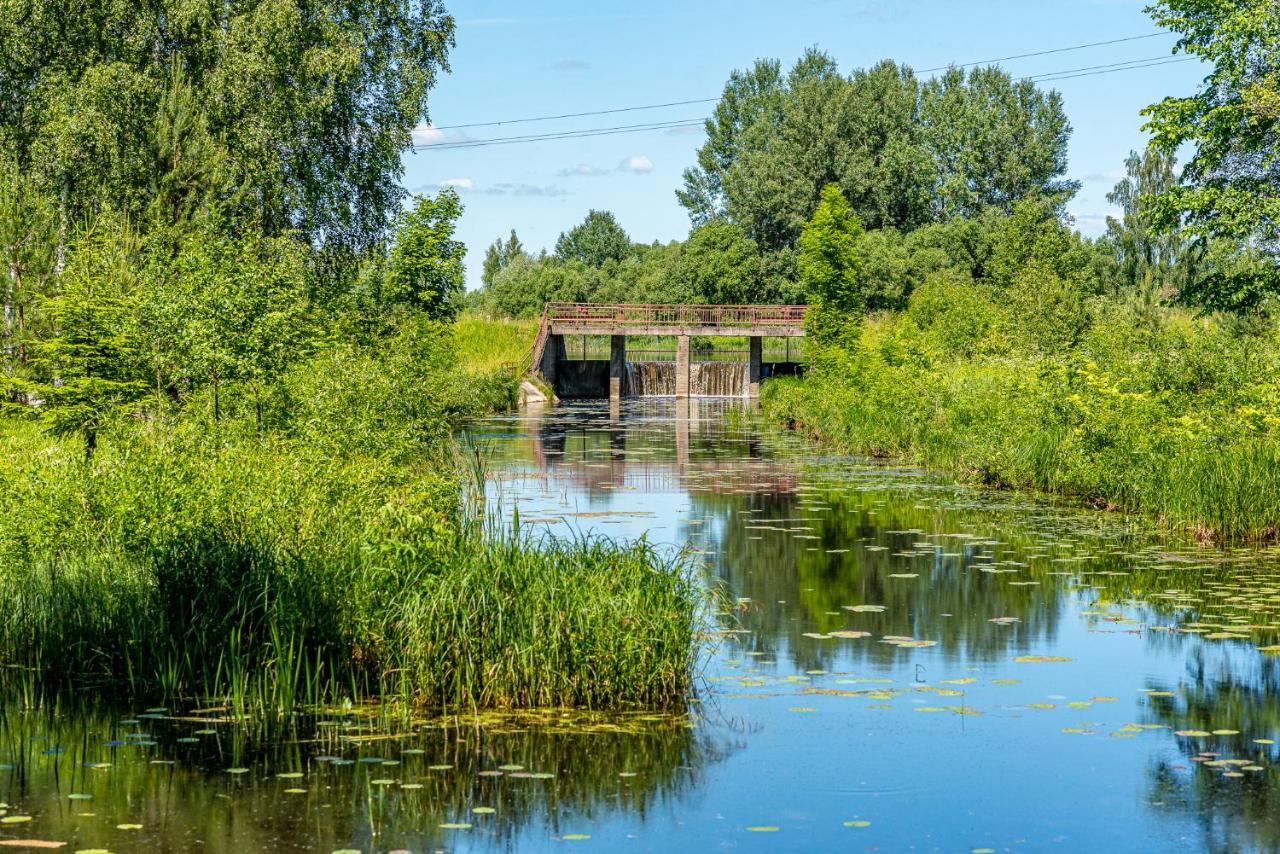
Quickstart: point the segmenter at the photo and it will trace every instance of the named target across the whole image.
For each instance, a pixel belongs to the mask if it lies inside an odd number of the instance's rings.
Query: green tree
[[[455,238],[456,223],[462,212],[462,203],[453,188],[444,188],[434,197],[418,196],[411,209],[400,215],[393,244],[387,257],[384,278],[378,300],[382,308],[400,308],[422,312],[432,319],[449,319],[456,315],[464,286],[464,266],[465,246]]]
[[[805,227],[799,241],[799,272],[811,309],[808,315],[809,331],[820,344],[841,343],[850,328],[858,323],[865,306],[865,296],[861,279],[861,262],[857,250],[863,231],[861,224],[837,185],[831,184],[822,189],[822,199],[812,219]]]
[[[687,172],[679,197],[696,225],[721,215],[738,224],[766,253],[793,248],[801,230],[815,212],[823,186],[837,183],[862,222],[873,228],[891,227],[908,232],[933,222],[976,216],[988,208],[1009,214],[1019,199],[1034,195],[1065,202],[1079,185],[1063,179],[1070,128],[1057,92],[1043,92],[1029,81],[1016,82],[1000,69],[953,70],[922,86],[909,68],[888,62],[841,77],[829,56],[810,50],[784,79],[776,62],[761,61],[748,73],[734,73],[707,128],[708,140],[698,154],[698,167]]]
[[[591,210],[582,223],[560,236],[555,247],[555,256],[562,261],[576,260],[593,267],[601,268],[609,261],[621,261],[632,252],[632,241],[611,212]]]
[[[1152,202],[1154,226],[1170,233],[1180,228],[1207,241],[1214,271],[1202,279],[1188,298],[1210,308],[1250,310],[1280,287],[1280,147],[1280,19],[1272,0],[1162,0],[1147,9],[1158,24],[1182,34],[1177,49],[1213,65],[1200,91],[1190,97],[1169,97],[1145,110],[1155,147],[1170,154],[1184,144],[1194,145],[1194,154],[1183,171],[1181,185],[1167,189]]]
[[[1201,251],[1179,228],[1157,230],[1153,224],[1152,201],[1177,185],[1178,175],[1175,155],[1150,148],[1141,154],[1132,152],[1126,162],[1126,175],[1107,196],[1108,203],[1121,208],[1121,218],[1108,217],[1108,230],[1103,245],[1112,252],[1116,273],[1115,287],[1118,291],[1147,296],[1151,300],[1166,298],[1185,293],[1194,281]]]
[[[759,252],[755,243],[736,225],[721,219],[716,219],[696,228],[685,243],[680,262],[680,277],[684,284],[686,293],[694,300],[712,304],[746,304],[771,302],[773,297],[763,291],[763,282]]]
[[[54,332],[35,348],[45,382],[28,387],[43,402],[42,411],[54,434],[81,436],[87,459],[93,456],[102,430],[118,417],[132,409],[147,392],[142,354],[133,323],[138,246],[136,237],[128,227],[111,217],[105,217],[79,237],[70,248],[57,292],[44,301],[43,308]]]
[[[303,0],[231,0],[216,3],[170,0],[134,4],[113,0],[0,3],[0,148],[63,208],[64,223],[75,222],[106,204],[128,212],[137,223],[156,194],[165,190],[155,178],[151,128],[179,71],[187,80],[210,137],[227,151],[241,217],[273,236],[294,233],[333,253],[358,253],[380,241],[403,199],[401,154],[411,145],[411,129],[426,117],[426,99],[453,45],[454,23],[439,0],[356,0],[314,3]]]
[[[505,243],[500,237],[489,246],[483,263],[482,284],[486,287],[491,285],[496,275],[518,258],[525,254],[523,247],[514,229]]]
[[[263,392],[280,378],[288,366],[305,353],[311,337],[304,252],[291,238],[268,238],[253,234],[238,238],[221,233],[210,221],[187,229],[174,240],[153,242],[148,280],[140,286],[136,301],[137,341],[146,354],[159,393],[184,379],[195,385],[207,385],[212,388],[214,420],[220,416],[223,385],[229,382],[245,383],[253,399],[257,425],[261,430]]]
[[[54,275],[57,237],[57,219],[53,205],[11,164],[0,166],[0,308],[3,312],[0,323],[0,372],[5,377],[13,377],[21,372],[28,359],[33,307],[46,292]],[[2,391],[4,397],[13,397],[16,391],[6,383]]]
[[[972,217],[989,208],[1009,215],[1020,200],[1032,196],[1051,199],[1061,206],[1077,192],[1079,183],[1062,179],[1068,166],[1068,144],[1072,130],[1058,91],[1042,92],[1029,80],[1016,81],[1006,72],[994,66],[963,71],[953,67],[921,88],[920,111],[922,145],[929,151],[936,174],[929,202],[932,221]]]

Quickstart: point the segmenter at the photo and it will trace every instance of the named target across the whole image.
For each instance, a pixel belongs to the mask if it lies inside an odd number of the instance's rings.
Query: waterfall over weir
[[[702,397],[742,397],[748,394],[748,365],[744,362],[692,362],[690,366],[690,395]],[[669,361],[646,361],[642,362],[628,362],[626,366],[627,385],[626,394],[639,397],[674,396],[676,363]]]

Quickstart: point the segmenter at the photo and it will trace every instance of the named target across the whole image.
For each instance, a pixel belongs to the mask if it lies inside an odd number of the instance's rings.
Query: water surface
[[[491,511],[536,535],[647,538],[687,557],[719,605],[709,617],[700,689],[687,716],[605,716],[552,710],[511,717],[392,720],[371,708],[328,709],[277,731],[246,727],[212,708],[110,708],[90,692],[31,712],[15,694],[0,715],[0,841],[64,842],[66,851],[720,850],[1013,851],[1271,850],[1280,845],[1280,812],[1273,803],[1280,733],[1279,560],[1263,550],[1220,551],[1156,538],[1139,523],[1016,495],[975,491],[887,463],[825,455],[792,435],[763,431],[739,402],[644,400],[571,405],[484,420],[469,432],[489,450]]]

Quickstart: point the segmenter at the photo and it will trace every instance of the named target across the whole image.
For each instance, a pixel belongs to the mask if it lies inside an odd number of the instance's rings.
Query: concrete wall
[[[557,395],[564,399],[609,398],[610,360],[566,360],[557,364],[555,388]]]

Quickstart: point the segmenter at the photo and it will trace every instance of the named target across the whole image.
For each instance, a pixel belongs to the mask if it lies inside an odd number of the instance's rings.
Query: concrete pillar
[[[623,396],[626,378],[626,335],[612,335],[611,340],[609,380],[609,395],[611,400],[618,400]]]
[[[749,362],[747,396],[751,398],[758,398],[763,374],[763,338],[759,336],[751,336],[749,340]]]
[[[682,335],[677,338],[677,351],[675,381],[675,395],[677,399],[688,399],[690,391],[690,372],[691,368],[690,353],[690,336]]]
[[[550,334],[543,350],[541,370],[543,377],[554,392],[558,392],[558,367],[561,361],[566,359],[565,344],[563,335]]]

